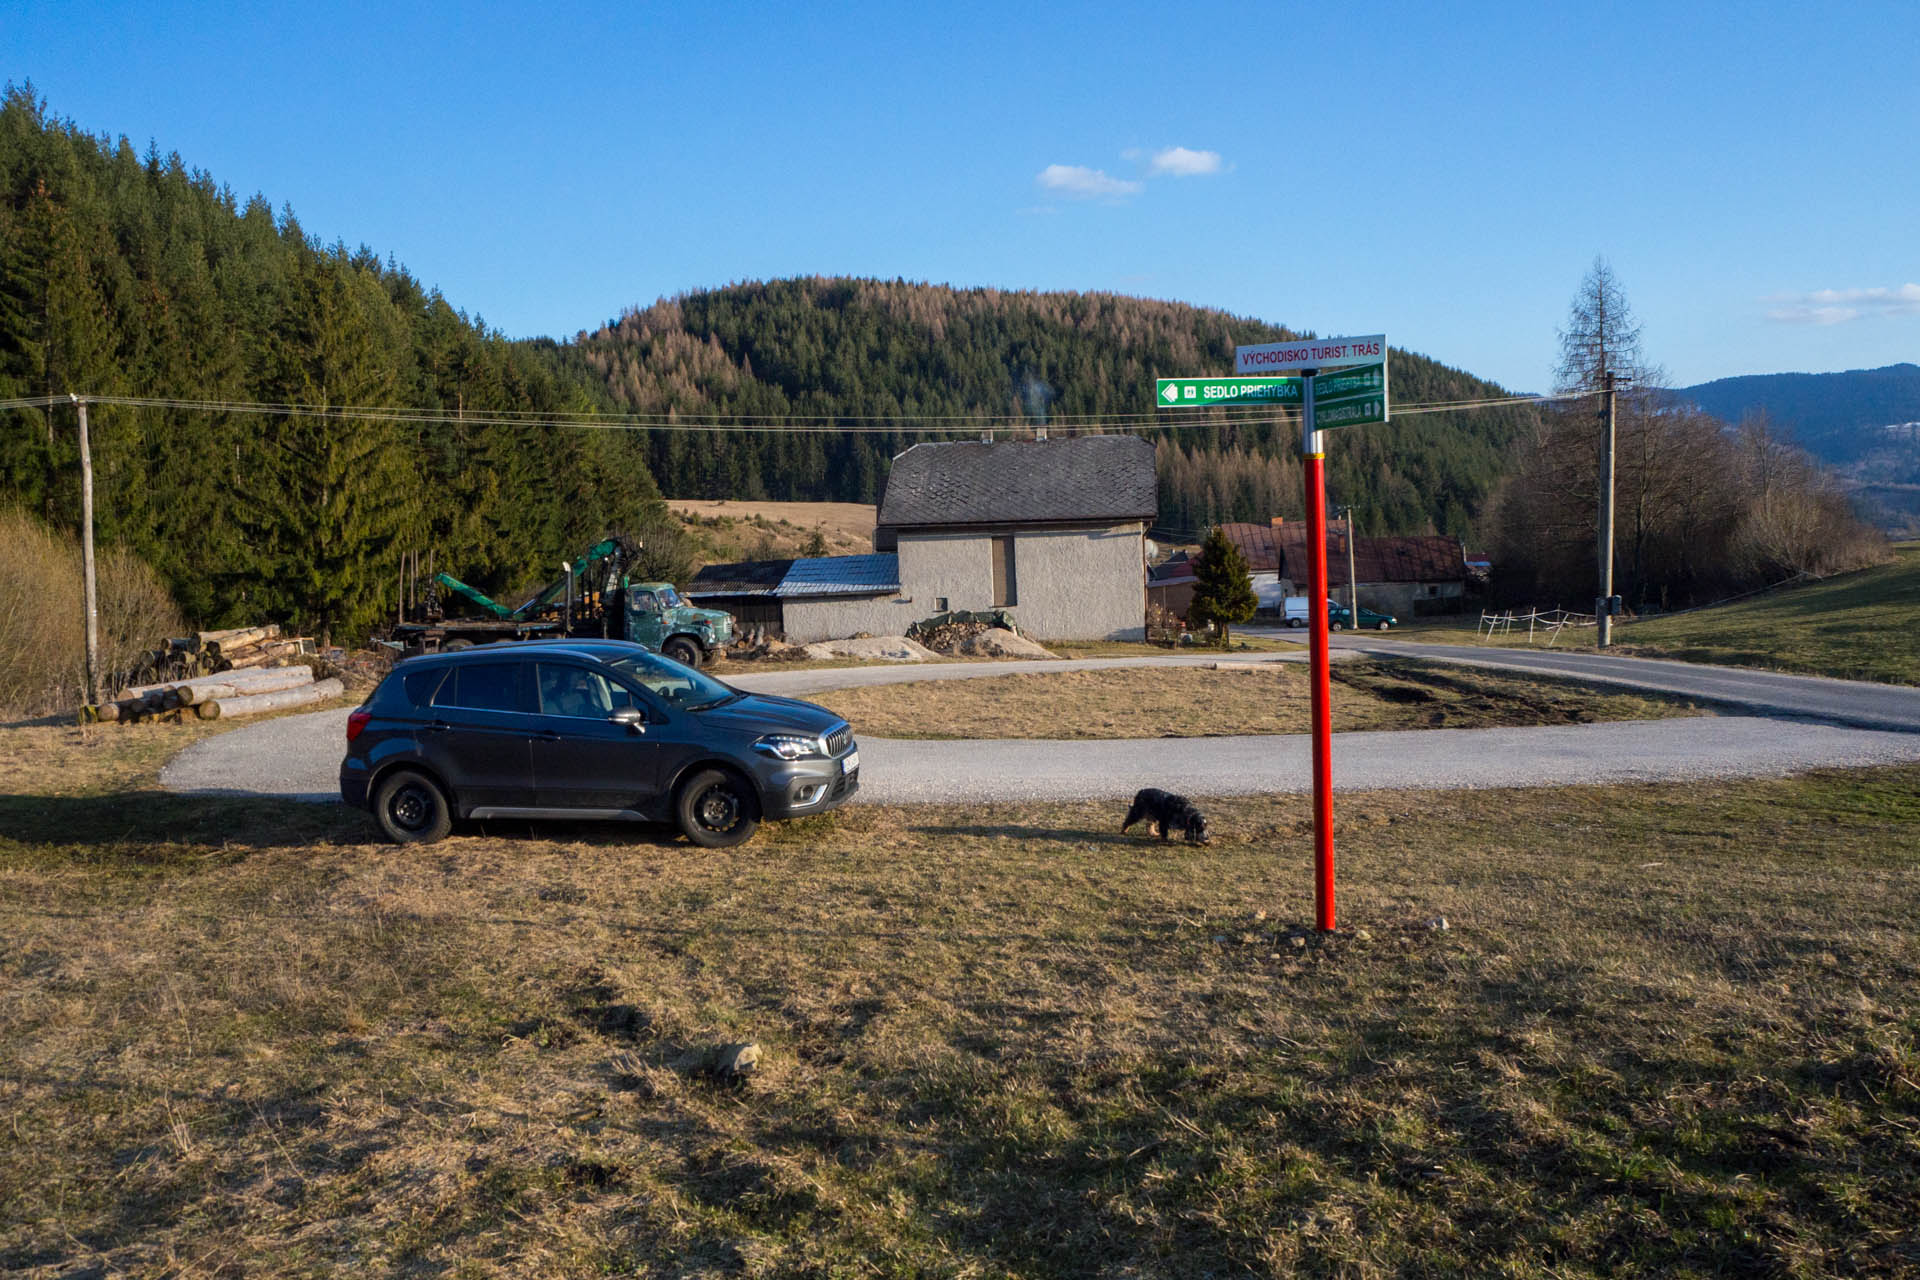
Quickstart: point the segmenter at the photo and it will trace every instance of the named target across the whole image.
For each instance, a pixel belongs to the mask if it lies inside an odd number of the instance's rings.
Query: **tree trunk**
[[[222,719],[235,716],[243,716],[318,703],[341,695],[345,689],[339,679],[328,679],[295,688],[247,696],[213,699],[196,706],[196,714],[205,719]]]
[[[234,684],[267,681],[280,681],[279,687],[312,681],[312,667],[303,665],[278,668],[204,675],[188,679],[155,683],[122,689],[115,695],[118,700],[132,699],[171,688],[196,687],[212,684]]]

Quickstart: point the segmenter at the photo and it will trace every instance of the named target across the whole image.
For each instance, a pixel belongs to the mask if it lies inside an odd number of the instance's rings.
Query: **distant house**
[[[1197,585],[1196,567],[1197,562],[1181,551],[1162,563],[1149,567],[1147,593],[1149,607],[1157,606],[1184,622]]]
[[[1229,522],[1219,525],[1222,532],[1241,552],[1248,562],[1252,584],[1260,610],[1280,611],[1284,596],[1297,593],[1292,591],[1285,577],[1283,560],[1277,538],[1282,521],[1277,517],[1269,523]]]
[[[1006,610],[1025,633],[1042,640],[1143,638],[1145,631],[1145,531],[1157,515],[1157,483],[1152,442],[1123,434],[1007,442],[946,442],[915,445],[894,458],[877,513],[875,554],[707,566],[685,591],[696,603],[730,609],[743,621],[760,620],[798,643],[857,634],[900,634],[915,622],[946,612]]]
[[[1445,534],[1355,538],[1352,558],[1360,605],[1404,617],[1459,611],[1463,606],[1468,574],[1462,542]],[[1291,580],[1292,594],[1304,594],[1309,571],[1309,545],[1305,524],[1296,522],[1279,526],[1274,532],[1285,575]],[[1327,533],[1327,554],[1330,589],[1343,589],[1348,583],[1348,552],[1346,532],[1339,524],[1330,524]]]
[[[879,508],[875,538],[876,551],[898,550],[902,593],[923,616],[954,610],[1008,609],[1026,633],[1041,639],[1141,639],[1145,632],[1145,532],[1159,510],[1153,443],[1131,435],[1094,435],[1025,441],[928,443],[913,446],[893,459]]]
[[[884,608],[899,592],[898,558],[890,553],[710,564],[699,571],[688,585],[684,595],[701,606],[726,609],[744,626],[759,625],[799,642],[843,637],[864,629],[874,634],[890,634],[898,615]],[[872,614],[881,630],[862,625]]]

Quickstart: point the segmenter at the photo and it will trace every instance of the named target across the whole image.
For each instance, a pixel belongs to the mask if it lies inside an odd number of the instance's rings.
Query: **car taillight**
[[[365,728],[372,718],[372,712],[364,707],[352,712],[348,718],[346,735],[348,743],[352,743]]]

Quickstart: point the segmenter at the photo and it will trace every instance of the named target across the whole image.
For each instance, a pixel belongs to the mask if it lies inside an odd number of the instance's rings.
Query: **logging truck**
[[[626,570],[639,547],[618,535],[600,542],[572,561],[562,562],[562,575],[515,608],[504,605],[447,573],[433,573],[426,584],[421,618],[410,621],[403,615],[387,630],[387,642],[410,653],[451,651],[499,641],[585,637],[625,639],[687,666],[708,665],[733,639],[733,618],[725,612],[689,606],[669,582],[631,582]],[[448,617],[448,604],[456,602],[462,613]],[[403,573],[402,600],[409,595]]]

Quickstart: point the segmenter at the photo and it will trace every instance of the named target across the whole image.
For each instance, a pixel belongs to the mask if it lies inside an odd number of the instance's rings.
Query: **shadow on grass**
[[[1014,824],[938,824],[915,826],[908,829],[916,835],[939,837],[995,837],[1126,846],[1162,842],[1149,831],[1144,837],[1139,830],[1123,835],[1116,828],[1096,831],[1080,827],[1043,827]],[[1184,843],[1176,839],[1165,843]]]
[[[53,850],[93,847],[125,850],[138,861],[153,861],[151,846],[159,845],[198,855],[213,850],[259,850],[376,844],[384,841],[367,814],[340,803],[274,798],[185,794],[149,789],[81,796],[0,795],[0,838]],[[461,837],[613,847],[640,844],[687,847],[677,828],[660,823],[492,821],[456,821],[449,847],[457,850]]]
[[[79,796],[0,795],[0,837],[52,849],[163,844],[182,847],[263,849],[366,842],[374,835],[362,816],[342,806],[281,799],[182,795],[155,789]]]

